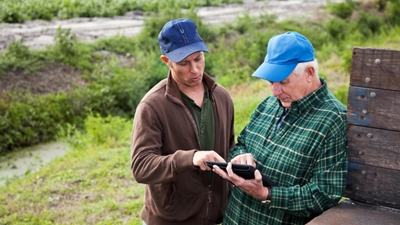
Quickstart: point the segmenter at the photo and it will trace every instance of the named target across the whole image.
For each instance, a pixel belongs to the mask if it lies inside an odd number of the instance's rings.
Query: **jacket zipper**
[[[211,201],[211,195],[212,191],[211,189],[211,185],[208,185],[208,200],[206,214],[206,221],[210,220],[209,219],[208,216],[209,218],[209,213]]]

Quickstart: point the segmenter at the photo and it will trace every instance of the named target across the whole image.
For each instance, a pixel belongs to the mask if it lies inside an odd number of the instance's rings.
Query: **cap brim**
[[[165,54],[168,58],[174,62],[179,62],[181,61],[190,55],[196,52],[201,52],[199,51],[205,52],[209,52],[209,51],[204,42],[197,42],[190,44],[180,48],[176,49],[173,51]]]
[[[295,64],[282,65],[274,64],[263,62],[259,67],[251,76],[267,80],[271,82],[279,82],[285,80],[293,71],[297,65],[297,63]]]

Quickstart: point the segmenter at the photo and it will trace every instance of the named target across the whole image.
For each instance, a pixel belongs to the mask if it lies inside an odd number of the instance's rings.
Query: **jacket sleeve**
[[[140,183],[150,184],[166,182],[171,180],[179,174],[188,170],[193,170],[195,168],[192,162],[193,156],[196,150],[179,150],[175,151],[171,154],[162,155],[161,150],[164,138],[162,126],[156,112],[150,105],[145,102],[141,102],[137,107],[134,119],[131,143],[131,172],[136,181]]]

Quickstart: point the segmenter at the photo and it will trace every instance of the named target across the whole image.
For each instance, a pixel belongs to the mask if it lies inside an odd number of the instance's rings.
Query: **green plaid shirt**
[[[229,159],[243,153],[251,153],[254,157],[258,170],[276,182],[278,186],[272,188],[271,203],[265,204],[235,186],[231,193],[228,208],[225,214],[223,224],[252,224],[256,225],[265,224],[303,224],[311,218],[319,214],[338,203],[343,193],[345,187],[348,162],[346,111],[345,106],[335,98],[328,89],[325,81],[321,79],[322,85],[319,89],[300,100],[292,103],[291,109],[277,132],[276,127],[284,109],[276,98],[271,96],[260,103],[252,115],[249,122],[238,137],[238,144],[231,151]]]

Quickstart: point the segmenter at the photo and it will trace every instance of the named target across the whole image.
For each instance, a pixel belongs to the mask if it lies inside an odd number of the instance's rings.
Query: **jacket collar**
[[[172,99],[176,99],[176,98],[182,101],[180,91],[176,82],[173,78],[171,72],[171,70],[169,70],[166,85],[166,90],[165,95],[172,98]],[[208,92],[211,97],[213,93],[213,91],[217,85],[217,84],[208,74],[204,72],[203,75],[203,82],[206,86],[208,88]]]

